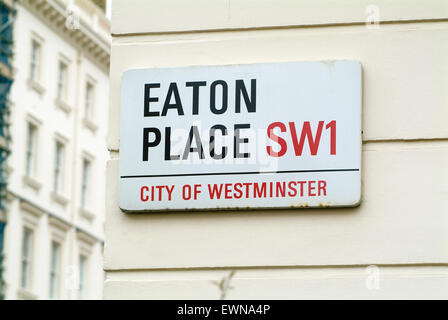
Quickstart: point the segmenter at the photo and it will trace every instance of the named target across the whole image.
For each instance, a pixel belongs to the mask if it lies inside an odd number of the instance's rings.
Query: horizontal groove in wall
[[[448,137],[437,137],[435,138],[415,138],[389,139],[385,139],[381,138],[375,139],[363,140],[363,144],[376,143],[419,143],[440,142],[448,142]]]
[[[111,273],[129,273],[152,272],[171,271],[169,272],[184,271],[217,271],[260,270],[271,271],[278,270],[315,269],[338,269],[359,268],[363,268],[374,265],[378,267],[391,268],[395,267],[399,268],[408,267],[412,268],[419,267],[448,267],[448,263],[420,263],[398,264],[380,264],[370,263],[370,264],[336,265],[308,265],[286,266],[237,266],[233,267],[229,266],[221,267],[195,267],[187,268],[189,267],[175,268],[170,267],[164,268],[132,269],[105,269],[106,272]]]
[[[323,28],[354,26],[362,26],[367,24],[361,21],[356,22],[342,23],[313,24],[301,25],[273,26],[254,27],[242,28],[231,28],[211,29],[195,30],[175,31],[153,32],[129,33],[111,33],[112,37],[116,38],[120,38],[142,36],[157,36],[183,34],[213,33],[230,32],[264,31],[269,30],[279,30],[300,29]],[[431,19],[409,20],[382,21],[378,24],[390,25],[420,23],[431,23],[448,22],[448,19],[445,18],[441,19]]]

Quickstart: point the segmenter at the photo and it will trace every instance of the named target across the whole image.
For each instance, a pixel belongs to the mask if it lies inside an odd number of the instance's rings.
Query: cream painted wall
[[[441,1],[343,1],[337,5],[329,1],[263,1],[255,6],[254,1],[195,1],[187,7],[180,0],[162,1],[114,0],[112,19],[111,103],[108,145],[111,156],[107,171],[107,200],[105,259],[105,298],[196,299],[219,298],[220,292],[215,282],[236,270],[227,298],[448,298],[448,90],[448,3]],[[270,210],[243,212],[222,212],[135,214],[121,212],[116,203],[119,147],[120,77],[125,70],[133,68],[204,65],[216,65],[289,61],[354,59],[361,62],[363,69],[363,189],[361,206],[355,208]],[[365,25],[373,9],[380,21],[377,25]],[[379,287],[368,285],[379,271]]]

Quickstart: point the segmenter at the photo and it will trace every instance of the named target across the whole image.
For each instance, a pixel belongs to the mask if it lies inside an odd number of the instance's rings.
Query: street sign
[[[119,173],[119,207],[126,211],[236,209],[354,206],[359,203],[361,195],[361,101],[362,97],[361,66],[357,61],[298,62],[217,66],[139,69],[126,71],[122,77]]]

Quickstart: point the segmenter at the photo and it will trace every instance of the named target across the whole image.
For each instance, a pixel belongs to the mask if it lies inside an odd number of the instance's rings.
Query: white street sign
[[[275,208],[353,206],[359,203],[361,195],[361,66],[357,61],[300,62],[238,65],[142,69],[125,71],[122,80],[122,100],[120,133],[119,206],[125,211]]]

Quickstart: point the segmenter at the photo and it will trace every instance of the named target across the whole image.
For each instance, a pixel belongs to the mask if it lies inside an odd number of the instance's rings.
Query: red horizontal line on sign
[[[271,174],[294,173],[304,173],[327,172],[349,172],[358,171],[361,169],[317,169],[315,170],[302,170],[280,171],[262,171],[240,172],[234,172],[212,173],[198,173],[176,174],[149,175],[129,175],[119,176],[123,179],[128,178],[142,178],[163,177],[172,177],[195,176],[202,176],[225,175],[232,175],[265,174]]]

